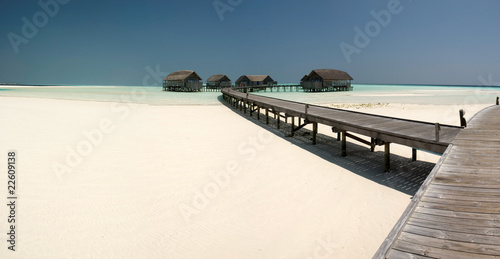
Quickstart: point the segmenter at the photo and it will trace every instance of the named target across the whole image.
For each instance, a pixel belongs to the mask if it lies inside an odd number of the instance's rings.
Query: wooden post
[[[370,152],[374,152],[375,150],[375,139],[373,138],[371,138],[371,141]]]
[[[247,107],[247,103],[245,102],[243,103],[244,109],[244,113],[246,113]]]
[[[280,124],[281,118],[280,117],[280,113],[279,112],[274,114],[278,116],[274,116],[277,118],[277,129],[280,129]]]
[[[440,127],[439,123],[435,123],[435,141],[438,142],[439,142],[440,138],[440,133],[439,135]]]
[[[496,100],[496,105],[499,105],[499,97],[497,97]]]
[[[291,132],[290,136],[293,137],[294,135],[294,125],[295,127],[294,122],[295,121],[293,115],[291,118]]]
[[[460,109],[459,112],[460,119],[460,123],[461,127],[465,127],[463,128],[467,127],[467,123],[465,117],[464,119],[465,111],[462,109]]]
[[[337,132],[337,141],[340,141],[341,139],[341,133],[339,132]]]
[[[318,128],[318,123],[316,122],[313,123],[313,128],[312,137],[313,145],[316,145],[316,141]]]
[[[341,133],[342,137],[341,148],[342,146],[342,157],[346,157],[347,156],[346,143],[346,131],[342,131]],[[340,135],[340,132],[339,133]]]
[[[384,158],[385,170],[386,172],[390,172],[390,144],[389,142],[385,142],[385,154]]]
[[[254,107],[252,103],[252,105],[249,104],[249,114],[251,118],[253,111]]]
[[[257,106],[257,119],[260,120],[260,108],[261,107]]]
[[[266,117],[266,124],[269,124],[269,111],[266,107],[265,113]]]
[[[417,150],[416,148],[412,148],[412,162],[415,162],[417,159]]]

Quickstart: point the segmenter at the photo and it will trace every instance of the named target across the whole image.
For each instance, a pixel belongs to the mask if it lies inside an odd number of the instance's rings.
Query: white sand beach
[[[396,145],[392,146],[393,172],[383,173],[383,150],[379,146],[373,154],[367,147],[353,142],[348,143],[348,157],[340,157],[340,144],[334,140],[335,136],[328,127],[320,127],[319,145],[312,146],[305,134],[292,138],[284,137],[285,133],[222,105],[194,106],[158,106],[138,104],[14,97],[0,97],[0,160],[1,172],[5,172],[7,152],[14,149],[18,156],[16,253],[9,253],[5,240],[0,248],[0,258],[371,258],[409,203],[411,197],[440,156],[419,151],[419,161],[410,163],[411,148]],[[360,111],[458,125],[458,111],[454,105],[412,105],[388,104],[344,107]],[[8,206],[0,206],[0,227],[6,239]],[[465,105],[468,118],[488,104]],[[4,173],[2,191],[6,193],[7,179]]]

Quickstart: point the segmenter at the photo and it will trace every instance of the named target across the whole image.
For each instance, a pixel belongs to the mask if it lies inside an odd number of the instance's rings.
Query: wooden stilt
[[[440,125],[439,123],[435,123],[435,141],[438,142],[440,141]]]
[[[261,107],[257,106],[257,119],[260,120],[260,108]]]
[[[340,141],[341,139],[341,132],[337,132],[337,141]]]
[[[315,122],[313,124],[312,139],[313,145],[316,145],[317,134],[318,128],[318,124],[319,123]]]
[[[413,148],[412,149],[412,160],[414,163],[417,159],[417,149]]]
[[[374,152],[375,150],[375,139],[373,138],[371,138],[371,143],[370,152]]]
[[[266,119],[266,124],[269,124],[269,111],[266,107],[265,113]]]
[[[244,108],[244,113],[246,113],[247,107],[247,103],[244,102],[243,104]]]
[[[347,149],[346,140],[346,131],[342,131],[341,133],[342,137],[341,148],[342,146],[342,157],[346,157],[347,155],[347,151],[346,147]],[[340,135],[340,132],[339,133]]]
[[[280,129],[280,124],[281,118],[280,117],[280,113],[279,112],[274,115],[278,115],[274,117],[278,118],[277,119],[277,129]]]
[[[385,142],[385,154],[384,158],[385,170],[386,172],[390,172],[390,144],[389,142]]]
[[[462,109],[460,109],[459,112],[460,119],[460,123],[461,127],[465,128],[466,126],[467,128],[467,123],[465,117],[464,119],[465,111]]]
[[[294,129],[295,127],[294,122],[294,118],[292,115],[291,120],[291,131],[290,136],[294,137],[292,136],[294,136]]]

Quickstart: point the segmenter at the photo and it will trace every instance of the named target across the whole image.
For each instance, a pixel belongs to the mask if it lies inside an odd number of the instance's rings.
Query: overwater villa
[[[304,76],[301,80],[301,85],[304,91],[320,92],[318,91],[348,91],[352,90],[351,83],[352,77],[347,73],[343,71],[332,69],[314,69],[309,74]]]
[[[236,80],[235,85],[236,86],[254,86],[258,87],[265,86],[273,86],[277,85],[277,81],[276,81],[268,75],[242,75]]]
[[[164,78],[163,85],[163,91],[180,91],[187,92],[200,91],[203,86],[202,79],[195,71],[189,70],[181,70],[183,71],[178,71],[171,73],[166,77]]]
[[[231,87],[231,80],[225,75],[221,74],[217,74],[208,78],[206,85],[206,89],[214,89],[216,90],[221,89],[227,87]]]

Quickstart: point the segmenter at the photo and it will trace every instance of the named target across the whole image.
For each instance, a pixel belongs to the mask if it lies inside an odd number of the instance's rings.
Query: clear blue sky
[[[0,4],[0,82],[14,82],[36,84],[142,85],[147,66],[167,73],[187,69],[196,70],[203,80],[216,73],[227,74],[233,81],[243,74],[268,74],[280,82],[298,82],[303,75],[317,68],[333,68],[346,71],[354,77],[354,83],[481,84],[479,77],[500,81],[500,0],[399,0],[399,13],[391,13],[391,20],[386,26],[372,27],[370,42],[350,55],[349,63],[339,45],[343,42],[356,48],[355,26],[364,31],[367,24],[375,25],[376,19],[369,13],[388,9],[388,3],[396,0],[298,0],[276,1],[242,0],[217,0],[233,9],[224,13],[222,21],[211,0],[180,0],[118,1],[72,0],[65,4],[58,4],[58,10],[50,15],[35,1],[2,0]],[[37,35],[23,33],[24,18],[39,25]],[[18,49],[16,54],[11,41],[14,33]],[[42,4],[57,0],[41,0]],[[148,84],[157,83],[150,78]]]

